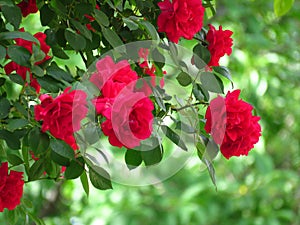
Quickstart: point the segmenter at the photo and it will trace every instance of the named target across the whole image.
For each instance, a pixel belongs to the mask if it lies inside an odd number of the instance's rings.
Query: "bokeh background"
[[[141,225],[213,225],[217,224],[232,225],[300,225],[300,125],[299,121],[300,113],[300,2],[296,1],[290,12],[281,18],[277,18],[273,11],[273,1],[263,1],[253,0],[235,1],[217,0],[217,13],[211,22],[214,26],[222,25],[224,29],[229,29],[233,31],[234,47],[232,57],[225,58],[222,63],[230,68],[236,88],[242,89],[242,98],[255,106],[257,113],[261,118],[263,133],[260,141],[247,157],[226,159],[220,156],[215,160],[217,185],[216,191],[207,172],[202,169],[196,155],[180,172],[162,183],[151,186],[139,187],[131,187],[114,184],[114,190],[102,191],[91,188],[89,198],[86,197],[79,180],[65,182],[56,184],[50,181],[35,182],[25,187],[25,198],[34,200],[33,212],[42,217],[47,225]],[[34,32],[39,30],[40,25],[36,15],[30,15],[25,20],[25,29]],[[79,56],[73,55],[67,64],[71,68],[77,66],[85,69]],[[0,224],[9,224],[9,220],[4,215],[0,215]],[[65,64],[65,60],[60,63]]]

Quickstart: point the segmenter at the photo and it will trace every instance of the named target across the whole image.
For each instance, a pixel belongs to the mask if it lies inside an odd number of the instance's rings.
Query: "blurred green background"
[[[216,191],[206,170],[200,169],[200,162],[196,157],[190,161],[188,165],[174,176],[162,183],[153,186],[137,187],[131,187],[114,184],[114,190],[104,191],[92,189],[89,198],[86,197],[79,181],[54,184],[48,181],[26,185],[25,190],[25,197],[34,200],[35,212],[44,218],[46,225],[63,225],[67,224],[82,225],[190,225],[212,225],[219,224],[230,225],[234,224],[241,225],[300,225],[300,142],[300,125],[297,121],[300,117],[300,2],[296,0],[291,12],[280,18],[276,18],[273,12],[273,2],[253,0],[235,1],[217,0],[217,14],[211,21],[215,26],[222,25],[224,29],[233,30],[234,47],[232,57],[225,58],[221,64],[227,65],[231,71],[236,88],[242,89],[242,98],[255,106],[257,113],[261,118],[261,123],[263,130],[263,135],[253,151],[249,152],[249,157],[233,158],[228,161],[223,157],[218,157],[215,162],[215,166],[218,190]],[[29,16],[26,23],[29,30],[39,29],[34,16]],[[79,58],[74,56],[73,61],[69,61],[68,65],[78,65]],[[5,217],[0,217],[0,224],[4,223]]]

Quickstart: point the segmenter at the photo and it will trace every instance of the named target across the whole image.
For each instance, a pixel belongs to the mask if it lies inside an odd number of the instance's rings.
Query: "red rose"
[[[216,30],[214,26],[213,25],[209,25],[209,30],[205,39],[209,42],[208,49],[210,51],[211,57],[210,61],[207,66],[219,66],[219,59],[225,55],[226,53],[228,56],[232,53],[232,49],[233,41],[231,37],[232,36],[233,32],[229,30],[222,30],[222,26],[219,26],[219,30]]]
[[[210,105],[207,110],[205,116],[206,120],[205,131],[211,134],[215,142],[220,145],[220,149],[222,154],[228,159],[233,156],[248,155],[248,153],[254,146],[258,141],[261,134],[261,128],[258,122],[260,119],[260,117],[252,115],[253,107],[248,103],[242,100],[238,99],[240,94],[240,90],[236,90],[232,92],[228,92],[225,98],[219,96],[211,101]]]
[[[12,169],[8,175],[8,163],[6,162],[1,164],[0,171],[0,212],[3,212],[4,208],[6,208],[10,210],[13,210],[16,206],[20,204],[20,201],[23,194],[23,187],[24,183],[23,178],[23,172],[12,171]]]
[[[161,14],[158,17],[157,23],[159,32],[165,32],[169,40],[175,43],[178,43],[179,38],[183,37],[187,39],[192,39],[197,32],[200,31],[203,25],[203,18],[205,9],[202,5],[202,0],[173,0],[172,3],[168,0],[164,0],[163,2],[157,3],[161,10]]]
[[[31,86],[35,89],[37,93],[39,93],[41,88],[39,84],[35,78],[34,79],[31,73],[30,74],[30,69],[26,67],[18,65],[18,64],[12,61],[4,66],[4,67],[6,74],[11,74],[15,70],[17,74],[21,76],[24,81],[26,80],[27,73],[29,73],[30,81],[30,86]],[[46,34],[42,33],[43,32],[38,32],[33,36],[39,40],[41,50],[45,53],[45,57],[41,61],[35,62],[35,65],[39,65],[48,60],[52,57],[46,54],[48,54],[50,50],[50,46],[47,45],[45,41],[46,39]],[[15,38],[16,44],[16,45],[21,46],[25,48],[31,53],[33,52],[32,47],[34,45],[36,45],[36,43],[28,41],[23,39],[17,38],[16,40]],[[25,31],[24,28],[21,28],[20,31],[23,32]]]
[[[25,0],[16,5],[21,9],[21,10],[23,17],[25,17],[31,13],[36,13],[38,10],[36,2],[36,0]]]
[[[48,60],[51,58],[48,54],[50,50],[50,46],[47,45],[46,41],[47,35],[41,32],[39,32],[33,35],[39,41],[40,45],[40,49],[45,53],[45,58],[40,61],[35,63],[35,65],[39,65]],[[25,48],[32,54],[33,52],[33,45],[37,45],[36,43],[22,39],[18,38],[16,40],[15,38],[16,44],[16,45],[21,46]],[[25,32],[24,28],[22,28],[18,31]]]
[[[65,141],[68,144],[75,150],[78,149],[73,133],[80,129],[80,124],[81,120],[85,117],[88,111],[87,104],[86,100],[87,96],[85,92],[81,90],[74,90],[69,93],[70,87],[67,87],[63,93],[54,99],[50,96],[46,94],[40,96],[41,104],[34,107],[35,119],[38,121],[43,120],[42,129],[40,129],[44,132],[49,130],[51,134],[55,137]]]
[[[29,73],[30,82],[30,86],[34,88],[35,89],[37,93],[39,93],[41,88],[40,84],[38,83],[36,78],[33,78],[32,74],[30,73],[30,69],[26,67],[18,65],[18,64],[12,61],[5,65],[4,67],[6,74],[10,74],[14,71],[16,71],[17,74],[22,77],[22,78],[25,82],[26,78],[27,72]]]
[[[102,130],[105,135],[109,137],[109,142],[114,146],[121,147],[123,146],[130,149],[136,147],[140,145],[140,141],[146,139],[151,135],[152,129],[152,122],[153,118],[152,111],[155,108],[151,100],[145,96],[145,94],[141,92],[133,92],[129,89],[123,89],[121,93],[117,96],[111,109],[111,114],[104,123],[101,124]]]
[[[106,56],[106,57],[98,61],[96,64],[97,71],[91,75],[90,80],[93,83],[98,87],[104,97],[110,98],[114,98],[123,88],[130,84],[132,85],[136,81],[138,77],[135,71],[131,69],[130,65],[127,60],[123,60],[115,64],[113,60],[110,56]]]
[[[110,56],[107,56],[96,63],[97,71],[91,75],[90,81],[96,85],[101,91],[100,95],[94,99],[92,101],[96,109],[96,113],[105,117],[106,121],[100,124],[104,134],[109,137],[109,142],[114,146],[120,147],[124,146],[128,148],[132,148],[138,146],[141,140],[148,138],[151,134],[152,130],[152,121],[153,117],[152,112],[154,108],[153,104],[150,99],[146,97],[145,93],[141,92],[135,92],[135,87],[137,79],[138,78],[136,72],[132,70],[128,62],[125,59],[115,64]]]

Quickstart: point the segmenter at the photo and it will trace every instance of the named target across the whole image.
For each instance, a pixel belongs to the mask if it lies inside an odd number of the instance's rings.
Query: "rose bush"
[[[219,65],[219,59],[226,54],[230,55],[232,51],[232,31],[223,29],[220,24],[218,31],[212,24],[205,30],[208,16],[215,13],[214,6],[210,0],[118,1],[58,1],[51,1],[5,1],[0,1],[0,57],[1,61],[0,88],[0,143],[6,149],[0,159],[4,163],[0,169],[1,176],[0,191],[0,207],[19,210],[16,214],[40,222],[22,202],[19,208],[23,184],[44,179],[56,181],[79,178],[87,194],[91,183],[97,189],[103,190],[112,188],[110,173],[112,161],[125,165],[124,170],[133,177],[136,173],[129,173],[132,169],[157,166],[172,153],[164,154],[164,148],[173,144],[180,149],[190,152],[197,151],[199,158],[207,167],[213,182],[215,185],[215,174],[212,161],[219,151],[228,159],[233,156],[247,155],[258,141],[261,133],[258,117],[252,115],[253,106],[239,99],[239,91],[228,92],[225,98],[221,97],[225,93],[226,81],[232,82],[230,71],[225,67]],[[33,35],[22,28],[22,17],[38,11],[35,17],[40,19],[43,31]],[[86,68],[70,68],[68,59],[76,53]],[[120,162],[118,157],[114,158],[113,146],[118,147],[120,154],[124,153],[124,160]],[[8,176],[8,163],[22,172],[11,171]],[[106,157],[103,143],[107,144],[110,157]],[[103,159],[100,164],[94,152],[99,153]],[[210,101],[212,94],[219,94],[217,98]],[[180,38],[189,40],[177,45]],[[201,110],[204,107],[208,107],[205,116]]]

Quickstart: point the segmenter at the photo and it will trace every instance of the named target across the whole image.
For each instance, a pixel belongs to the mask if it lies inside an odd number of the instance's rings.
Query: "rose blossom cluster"
[[[171,3],[170,0],[165,0],[157,4],[160,7],[161,13],[158,17],[157,23],[159,32],[165,32],[168,38],[171,42],[178,43],[180,37],[187,39],[193,39],[196,33],[202,29],[203,24],[203,20],[205,9],[202,5],[202,0],[173,0]],[[232,51],[232,42],[231,36],[233,32],[229,30],[222,30],[222,26],[219,26],[219,30],[216,30],[213,25],[209,24],[209,29],[205,40],[208,44],[207,48],[209,51],[211,56],[208,65],[209,67],[214,66],[219,66],[219,61],[225,54],[230,55]],[[194,59],[192,59],[192,64],[194,64]]]
[[[158,32],[165,32],[169,40],[177,44],[181,36],[187,39],[192,39],[196,33],[200,31],[203,25],[203,20],[205,8],[202,5],[202,0],[172,0],[172,2],[169,0],[165,0],[162,2],[158,3],[159,8],[160,6],[161,13],[158,17],[157,21],[158,27]]]
[[[211,55],[211,58],[209,62],[208,61],[208,66],[219,66],[219,62],[220,58],[227,54],[228,56],[231,55],[232,51],[233,40],[232,40],[231,36],[233,32],[229,30],[222,30],[222,26],[219,26],[219,30],[216,30],[214,26],[210,24],[209,25],[209,30],[207,34],[206,39],[209,44],[208,45],[208,49]]]
[[[135,88],[138,77],[137,73],[133,70],[132,70],[128,61],[124,60],[115,63],[110,56],[107,56],[96,63],[97,71],[90,76],[90,81],[97,86],[101,93],[93,101],[97,114],[103,116],[106,120],[101,125],[102,130],[105,135],[109,137],[109,141],[111,145],[119,147],[133,148],[139,145],[141,140],[148,138],[151,134],[152,130],[152,122],[153,118],[152,111],[154,109],[154,105],[144,92],[136,91]]]
[[[32,86],[36,91],[38,94],[40,91],[41,87],[36,78],[34,78],[30,70],[30,68],[23,66],[20,65],[13,61],[12,61],[7,64],[4,67],[6,74],[10,74],[14,71],[20,76],[21,76],[24,81],[26,81],[27,74],[29,74],[30,82],[30,86]],[[50,59],[52,57],[48,55],[50,48],[51,47],[46,44],[46,34],[42,33],[43,32],[39,32],[34,35],[34,36],[39,42],[41,51],[44,53],[44,57],[40,61],[33,63],[36,65],[40,65]],[[33,45],[37,45],[36,43],[22,39],[18,38],[15,41],[17,46],[20,46],[26,49],[32,54],[33,52]],[[19,29],[21,32],[25,32],[24,28]]]
[[[19,172],[11,170],[10,169],[10,173],[8,173],[8,164],[9,163],[5,162],[1,164],[0,169],[0,212],[3,212],[4,208],[6,208],[10,210],[13,210],[16,206],[20,204],[20,202],[23,192],[24,181],[23,180],[23,172]]]
[[[49,130],[52,135],[56,138],[60,139],[64,141],[71,146],[74,150],[78,149],[74,136],[74,132],[80,130],[80,124],[82,119],[84,119],[88,111],[86,98],[88,97],[85,92],[81,90],[76,90],[70,91],[70,86],[64,90],[64,92],[54,99],[50,96],[46,94],[41,95],[40,98],[41,104],[35,106],[34,109],[35,119],[38,121],[43,121],[42,127],[41,129],[43,133]]]
[[[248,155],[248,153],[254,146],[258,142],[261,135],[261,128],[258,122],[260,119],[260,117],[252,115],[253,107],[248,103],[240,99],[239,100],[240,90],[236,90],[232,92],[228,92],[225,98],[219,96],[211,101],[205,115],[206,123],[205,128],[206,132],[210,133],[216,143],[220,145],[220,150],[224,157],[228,159],[233,156]]]

